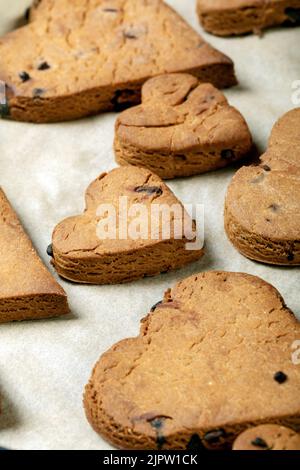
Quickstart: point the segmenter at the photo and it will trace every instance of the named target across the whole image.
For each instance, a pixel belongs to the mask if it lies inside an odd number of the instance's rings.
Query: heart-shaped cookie
[[[204,254],[195,240],[195,226],[179,201],[159,177],[145,169],[130,167],[116,169],[107,174],[103,174],[90,185],[86,193],[86,209],[84,214],[66,219],[55,228],[53,235],[53,264],[58,273],[63,277],[76,282],[99,284],[110,284],[126,282],[178,268],[190,262],[197,260]]]
[[[0,187],[0,277],[1,281],[0,286],[0,323],[14,321],[31,320],[54,317],[69,313],[66,293],[64,291],[46,268],[39,257],[26,233],[24,231],[14,211]]]
[[[235,175],[229,187],[225,204],[225,229],[230,240],[237,249],[244,255],[254,260],[272,264],[285,265],[300,265],[300,107],[284,115],[275,125],[270,137],[268,150],[261,158],[260,165],[241,168]]]
[[[173,10],[161,0],[92,0],[88,2],[81,0],[41,0],[30,15],[32,21],[24,27],[6,35],[0,39],[0,80],[6,82],[8,106],[2,106],[2,114],[9,114],[12,119],[36,122],[48,122],[74,119],[104,111],[117,110],[125,105],[139,103],[141,85],[150,77],[166,72],[189,71],[203,81],[210,81],[219,87],[233,86],[236,82],[232,61],[209,45]]]
[[[250,426],[266,422],[285,424],[294,428],[300,428],[300,366],[292,363],[292,346],[300,337],[300,324],[286,306],[276,289],[261,279],[247,274],[219,272],[209,272],[192,276],[178,283],[142,322],[140,334],[137,338],[126,339],[115,345],[101,357],[93,370],[91,378],[85,390],[84,405],[88,420],[97,432],[118,447],[132,449],[184,449],[195,445],[212,448],[222,448],[230,445],[238,434]]]
[[[164,179],[198,174],[223,167],[245,156],[251,148],[252,140],[247,124],[241,114],[234,108],[229,105],[224,95],[210,84],[200,84],[196,77],[186,74],[168,74],[150,79],[142,88],[142,104],[121,113],[116,122],[114,147],[117,162],[122,165],[132,165],[145,167],[154,172]]]
[[[200,21],[205,30],[215,35],[226,36],[237,35],[254,32],[255,33],[271,26],[279,25],[284,23],[291,24],[300,24],[300,0],[209,0],[198,0],[197,7]]]

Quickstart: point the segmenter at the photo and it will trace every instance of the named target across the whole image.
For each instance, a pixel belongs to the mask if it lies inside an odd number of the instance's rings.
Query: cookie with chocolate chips
[[[146,276],[155,275],[175,269],[202,257],[203,251],[200,246],[192,245],[196,232],[195,224],[188,215],[179,201],[159,177],[148,170],[130,166],[116,169],[107,174],[102,174],[88,188],[86,194],[86,209],[84,214],[66,219],[57,225],[53,234],[51,252],[54,267],[62,277],[80,283],[103,284],[112,284],[131,281]]]
[[[154,172],[164,179],[194,175],[221,168],[245,156],[251,148],[252,141],[249,129],[242,115],[234,108],[229,105],[224,95],[211,84],[200,84],[198,79],[188,74],[167,74],[149,80],[142,88],[142,104],[123,112],[116,120],[114,148],[117,162],[121,165],[131,165],[145,167]]]
[[[266,424],[251,428],[243,432],[235,441],[233,445],[233,450],[237,451],[262,450],[268,451],[271,450],[277,451],[282,450],[300,450],[300,435],[292,429],[276,424]]]
[[[222,272],[208,272],[192,276],[178,283],[166,292],[163,302],[157,305],[142,321],[139,337],[124,340],[116,344],[101,357],[94,368],[84,394],[84,405],[87,417],[94,430],[118,448],[127,449],[167,449],[212,450],[231,448],[233,441],[243,431],[262,422],[270,422],[293,427],[300,426],[300,368],[291,362],[291,344],[300,337],[300,324],[285,304],[277,290],[261,279],[247,274]],[[274,380],[274,373],[284,371],[289,380],[281,384]],[[265,438],[265,434],[255,433],[254,438]]]
[[[284,115],[274,126],[269,142],[268,151],[261,157],[259,166],[242,167],[235,175],[228,189],[225,205],[225,229],[230,240],[237,249],[244,255],[254,260],[270,264],[291,266],[300,264],[300,109],[296,108]]]
[[[9,98],[10,118],[17,120],[35,122],[52,122],[76,119],[106,111],[118,111],[140,102],[141,86],[149,78],[167,72],[181,72],[190,71],[202,81],[208,81],[221,88],[236,85],[233,62],[229,58],[209,45],[174,10],[161,0],[92,0],[88,2],[81,0],[40,0],[33,5],[26,15],[29,21],[27,25],[0,38],[0,80],[6,83],[11,92]],[[36,90],[43,91],[37,94]]]
[[[264,29],[277,25],[286,24],[300,24],[300,0],[209,0],[198,0],[197,8],[201,24],[205,30],[213,34],[221,36],[227,36],[238,35],[248,33],[259,33]]]

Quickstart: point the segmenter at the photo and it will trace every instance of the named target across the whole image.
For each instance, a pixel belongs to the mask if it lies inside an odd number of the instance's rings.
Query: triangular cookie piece
[[[191,448],[192,444],[213,449],[229,447],[239,433],[251,426],[270,422],[289,426],[295,429],[300,428],[300,368],[292,356],[300,337],[300,324],[285,305],[277,290],[259,278],[241,273],[209,272],[192,276],[178,283],[142,322],[139,337],[124,340],[116,344],[100,358],[94,369],[85,391],[84,404],[88,419],[95,430],[117,447],[129,449],[182,449]]]
[[[24,231],[15,213],[2,190],[0,188],[0,276],[1,280],[0,289],[0,323],[12,321],[47,318],[63,315],[69,313],[66,294],[43,264],[37,253],[34,249],[30,240]]]
[[[163,73],[184,71],[191,72],[202,81],[210,82],[219,87],[226,87],[236,84],[232,60],[207,44],[176,12],[160,0],[92,0],[87,2],[80,0],[41,0],[32,15],[32,22],[0,39],[0,79],[7,84],[8,109],[2,106],[3,114],[9,114],[12,119],[36,122],[45,122],[69,120],[109,110],[116,110],[125,105],[135,104],[139,103],[141,85],[149,78]]]
[[[284,23],[291,24],[300,24],[300,0],[209,0],[197,0],[197,5],[200,21],[205,30],[215,35],[224,36],[238,35],[252,32],[256,33],[271,26],[279,25]]]
[[[195,238],[195,226],[179,201],[159,177],[147,170],[131,166],[116,169],[107,174],[103,174],[90,185],[86,193],[86,209],[83,215],[68,218],[58,224],[53,233],[53,264],[59,275],[75,282],[98,284],[112,284],[126,282],[178,268],[190,262],[197,260],[203,255],[203,251]]]
[[[225,229],[230,240],[241,253],[251,259],[271,264],[286,265],[300,265],[300,109],[296,108],[283,116],[275,125],[272,131],[267,152],[262,156],[258,166],[242,167],[234,176],[228,190],[225,203]]]
[[[121,113],[116,122],[115,137],[115,149],[116,159],[119,164],[132,165],[145,167],[154,172],[164,179],[194,175],[224,167],[246,156],[252,145],[252,141],[249,129],[242,115],[235,108],[231,107],[223,94],[210,84],[200,84],[196,77],[188,74],[165,74],[151,79],[145,83],[142,89],[142,104]]]

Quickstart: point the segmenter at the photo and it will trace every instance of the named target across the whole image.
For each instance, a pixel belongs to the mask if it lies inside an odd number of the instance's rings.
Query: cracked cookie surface
[[[236,436],[249,427],[266,422],[279,423],[295,428],[300,428],[300,368],[291,362],[291,344],[300,337],[300,324],[286,306],[277,290],[261,279],[247,274],[219,272],[209,272],[192,276],[176,284],[174,288],[166,292],[165,297],[142,321],[139,337],[122,340],[104,354],[96,364],[84,395],[84,405],[87,417],[94,430],[119,448],[134,449],[185,449],[193,446],[213,449],[230,447]],[[274,378],[278,371],[283,371],[288,379],[280,385]]]
[[[284,115],[275,125],[272,131],[267,152],[261,157],[259,166],[242,167],[234,176],[228,190],[225,203],[225,229],[230,240],[241,253],[251,259],[271,264],[286,265],[300,265],[300,259],[300,109],[296,108]]]
[[[198,0],[197,8],[201,24],[205,30],[215,35],[226,36],[237,35],[254,32],[259,34],[262,30],[272,26],[284,24],[300,24],[300,0],[205,0]]]
[[[265,424],[247,430],[238,437],[234,443],[233,450],[285,450],[300,450],[300,435],[291,429],[275,424]]]
[[[164,179],[198,174],[224,167],[248,154],[251,148],[252,141],[249,129],[242,115],[234,108],[229,105],[224,95],[210,84],[200,84],[197,78],[187,74],[169,74],[153,78],[146,82],[142,89],[142,104],[121,113],[116,122],[114,147],[117,162],[122,165],[131,165],[145,167],[154,172]]]
[[[179,201],[158,176],[145,169],[131,167],[116,168],[107,174],[100,175],[88,188],[86,194],[86,209],[83,215],[68,218],[58,224],[53,233],[53,264],[58,273],[63,277],[76,282],[99,284],[110,284],[126,282],[178,268],[190,262],[198,260],[203,254],[202,248],[190,249],[186,246],[189,241],[187,235],[192,243],[195,224],[191,225],[191,238],[184,228],[184,221],[193,223]],[[99,224],[106,225],[108,214],[112,219],[112,231],[107,235],[98,231]],[[170,211],[171,223],[154,210],[165,210]],[[177,208],[173,213],[172,208],[174,204]],[[110,228],[103,227],[105,232]]]
[[[34,249],[30,240],[25,232],[4,193],[0,187],[0,271],[1,275],[0,292],[0,323],[12,321],[31,320],[58,316],[69,313],[66,294],[62,288],[56,281],[44,265]]]
[[[37,122],[51,122],[74,119],[104,111],[117,110],[127,105],[137,104],[140,100],[140,90],[143,83],[150,77],[169,72],[189,71],[203,81],[210,81],[220,88],[236,84],[232,60],[210,46],[173,10],[161,0],[41,0],[31,11],[29,24],[0,38],[0,79],[6,83],[7,87],[8,110],[2,107],[2,114],[17,120]]]

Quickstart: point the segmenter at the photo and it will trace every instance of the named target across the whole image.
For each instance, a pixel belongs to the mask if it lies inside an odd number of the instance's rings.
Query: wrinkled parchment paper
[[[252,262],[239,255],[228,241],[223,230],[223,204],[226,188],[236,168],[231,168],[200,176],[172,181],[169,185],[183,202],[205,203],[206,256],[196,263],[176,272],[121,286],[79,286],[60,281],[68,294],[72,314],[65,318],[52,320],[0,325],[0,392],[2,396],[2,414],[0,418],[0,445],[15,449],[111,449],[90,427],[85,418],[82,403],[83,388],[98,357],[115,342],[138,333],[140,320],[162,296],[165,290],[178,280],[196,272],[215,269],[241,271],[261,276],[279,289],[291,309],[300,317],[299,292],[299,268],[270,267]],[[112,148],[115,114],[104,114],[95,117],[69,123],[45,125],[0,121],[0,185],[4,188],[45,262],[49,267],[49,260],[45,250],[50,241],[52,229],[63,217],[81,212],[83,208],[83,194],[89,183],[102,172],[115,168]],[[235,62],[239,86],[225,92],[231,103],[243,113],[248,122],[259,150],[264,151],[272,125],[282,114],[295,106],[292,101],[292,83],[300,78],[299,51],[300,28],[278,28],[264,33],[262,38],[251,36],[241,38],[223,39],[204,34],[211,43],[232,57]],[[0,0],[0,34],[13,29],[31,0]],[[197,30],[201,30],[195,12],[195,0],[168,0],[169,4],[176,8]]]

